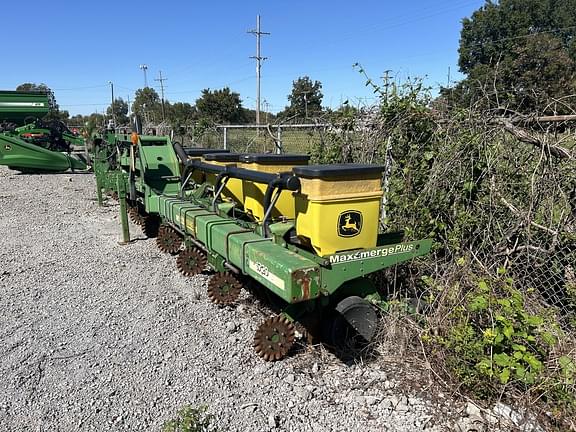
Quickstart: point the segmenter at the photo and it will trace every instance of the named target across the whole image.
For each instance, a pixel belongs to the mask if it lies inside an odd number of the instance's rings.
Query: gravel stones
[[[205,405],[216,418],[216,426],[223,431],[255,431],[270,430],[293,431],[391,430],[400,431],[443,430],[452,424],[434,403],[411,394],[407,399],[377,364],[350,367],[321,350],[310,349],[273,364],[263,362],[252,350],[251,343],[255,330],[265,315],[243,291],[238,308],[219,308],[208,301],[206,290],[209,274],[187,277],[178,274],[174,257],[160,253],[153,240],[147,240],[136,225],[131,225],[132,244],[121,246],[117,203],[109,199],[101,209],[97,206],[93,174],[20,175],[0,165],[0,233],[2,240],[0,259],[0,431],[28,431],[69,430],[100,431],[119,430],[142,431],[158,430],[186,403],[194,407]]]

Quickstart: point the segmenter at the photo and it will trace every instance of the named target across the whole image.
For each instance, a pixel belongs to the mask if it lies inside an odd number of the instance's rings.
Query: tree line
[[[44,91],[51,95],[51,111],[49,116],[63,121],[71,125],[92,128],[105,124],[107,120],[114,119],[116,125],[126,125],[130,123],[129,115],[130,111],[146,123],[157,124],[164,122],[168,124],[175,130],[196,126],[204,128],[220,124],[254,124],[256,120],[256,111],[243,106],[240,94],[227,87],[220,89],[204,89],[194,104],[186,102],[173,102],[162,100],[157,91],[149,86],[136,90],[131,108],[124,98],[115,98],[114,103],[109,105],[104,113],[94,113],[87,115],[78,114],[71,116],[67,110],[60,110],[52,92],[46,84],[25,83],[16,87],[17,91]],[[301,122],[311,118],[316,118],[328,109],[322,107],[322,83],[311,80],[307,75],[294,81],[292,90],[288,98],[289,104],[281,111],[275,114],[265,110],[261,112],[261,123],[272,123],[278,120],[294,122]]]

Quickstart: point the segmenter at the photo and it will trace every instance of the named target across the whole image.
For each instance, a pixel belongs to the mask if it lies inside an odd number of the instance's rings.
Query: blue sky
[[[116,97],[132,98],[135,90],[144,86],[144,76],[138,65],[148,64],[148,84],[159,89],[156,79],[160,70],[166,78],[166,98],[172,102],[179,101],[194,103],[203,88],[217,89],[227,86],[241,95],[244,107],[255,108],[255,62],[249,57],[255,54],[255,37],[246,32],[255,27],[256,15],[261,14],[262,30],[272,34],[262,38],[262,55],[269,57],[262,66],[262,97],[273,112],[281,110],[287,103],[293,80],[305,75],[323,83],[324,105],[336,107],[344,100],[369,102],[373,95],[364,85],[364,79],[351,65],[360,62],[372,78],[380,78],[387,69],[401,79],[410,76],[425,77],[430,86],[446,85],[450,68],[453,82],[461,77],[457,71],[457,50],[462,18],[469,16],[483,4],[484,0],[342,1],[217,1],[121,1],[75,2],[31,0],[23,11],[21,3],[10,1],[2,6],[3,54],[0,58],[0,89],[13,89],[22,82],[43,82],[54,89],[58,103],[72,114],[86,114],[105,109],[110,99],[109,81],[114,81]]]

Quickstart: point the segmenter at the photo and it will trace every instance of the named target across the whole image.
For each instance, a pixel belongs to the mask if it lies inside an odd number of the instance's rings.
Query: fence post
[[[223,149],[228,149],[227,138],[227,127],[223,127]]]
[[[278,126],[277,131],[276,149],[276,153],[278,154],[282,154],[282,130],[281,126]]]

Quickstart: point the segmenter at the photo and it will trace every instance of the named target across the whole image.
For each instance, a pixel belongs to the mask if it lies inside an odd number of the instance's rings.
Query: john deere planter
[[[99,198],[104,190],[114,190],[133,218],[141,224],[146,234],[156,235],[159,249],[176,256],[177,267],[185,276],[192,276],[210,268],[214,273],[208,286],[208,297],[219,306],[234,304],[244,287],[274,305],[278,313],[262,322],[254,336],[254,350],[265,360],[278,360],[288,354],[299,335],[321,336],[329,345],[353,345],[370,341],[376,333],[377,307],[382,299],[368,276],[375,272],[428,253],[431,246],[431,240],[402,242],[402,233],[377,234],[381,196],[380,180],[383,167],[375,165],[308,165],[308,157],[300,155],[244,155],[201,149],[187,151],[167,137],[107,134],[97,141],[95,164]],[[127,216],[123,214],[125,240],[128,240]]]

